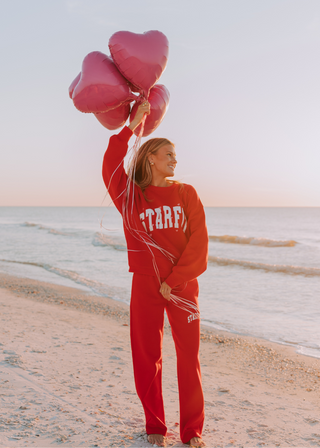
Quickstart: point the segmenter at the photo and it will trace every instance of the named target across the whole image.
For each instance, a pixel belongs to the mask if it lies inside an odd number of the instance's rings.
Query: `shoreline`
[[[90,313],[109,316],[125,323],[129,325],[129,306],[127,303],[110,298],[91,293],[77,287],[71,287],[13,275],[0,272],[0,288],[4,288],[17,294],[33,300],[39,300],[43,302],[56,305],[60,304]],[[305,364],[312,368],[315,365],[320,367],[320,358],[298,353],[293,345],[284,344],[253,336],[230,332],[222,329],[217,330],[209,325],[201,324],[201,341],[223,341],[223,343],[242,345],[248,344],[262,346],[272,351],[281,353],[283,357],[288,357]],[[166,318],[165,321],[165,330],[168,334],[170,327]],[[64,299],[60,300],[62,294]],[[41,295],[45,291],[45,296]]]
[[[32,288],[37,289],[36,284],[38,283],[52,290],[56,288],[61,293],[66,291],[70,291],[71,296],[82,295],[95,304],[99,303],[103,309],[106,304],[108,309],[111,307],[115,307],[123,310],[125,314],[127,310],[129,317],[129,306],[126,302],[99,295],[89,291],[89,288],[82,288],[80,286],[66,286],[62,284],[39,280],[16,275],[8,274],[5,272],[0,271],[0,288],[3,287],[2,283],[4,282],[10,290],[14,289],[17,293],[19,291],[29,297],[28,288]],[[320,360],[320,354],[318,357],[311,354],[303,353],[299,353],[293,344],[275,341],[271,341],[262,337],[248,335],[236,332],[216,328],[205,323],[201,323],[202,332],[222,335],[227,338],[239,338],[253,342],[258,342],[280,350],[282,346],[303,358],[301,359],[308,358]],[[67,306],[73,306],[72,301],[68,300]],[[47,298],[47,303],[54,303],[54,301]],[[10,282],[4,279],[11,279]],[[14,283],[11,286],[11,281]]]
[[[129,310],[126,304],[112,299],[91,295],[81,290],[0,273],[0,316],[2,337],[0,343],[0,383],[3,406],[0,412],[0,446],[12,447],[29,446],[47,447],[65,443],[75,447],[102,446],[147,447],[142,408],[135,392],[132,370],[129,331]],[[320,359],[296,353],[294,348],[252,337],[238,335],[202,326],[200,352],[206,416],[203,438],[209,447],[241,446],[245,447],[260,446],[320,446],[320,406],[319,402],[320,380]],[[179,404],[176,374],[175,351],[168,323],[165,329],[163,348],[163,370],[164,396],[168,430],[168,446],[184,447],[179,438]]]
[[[111,316],[110,317],[129,325],[129,305],[124,302],[118,301],[112,298],[103,297],[76,287],[70,287],[42,281],[15,276],[0,272],[0,288],[8,289],[16,294],[21,295],[32,300],[39,300],[43,302],[56,305],[58,304],[95,314]],[[279,352],[283,357],[292,359],[296,362],[304,363],[311,368],[318,366],[320,370],[320,358],[314,357],[297,352],[294,346],[287,344],[283,344],[252,336],[229,332],[225,330],[217,330],[210,326],[201,323],[201,341],[210,341],[214,342],[241,345],[245,346],[249,344],[264,347],[272,352]],[[170,327],[166,318],[165,323],[165,331],[170,333]],[[45,290],[45,296],[42,295]]]

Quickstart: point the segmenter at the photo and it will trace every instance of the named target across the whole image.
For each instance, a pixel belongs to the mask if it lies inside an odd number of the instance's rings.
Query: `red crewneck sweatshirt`
[[[106,186],[115,205],[124,218],[124,231],[127,243],[129,267],[129,271],[152,276],[156,275],[154,260],[158,269],[161,279],[173,289],[184,283],[196,278],[206,270],[208,255],[208,237],[203,206],[195,190],[191,185],[174,183],[167,187],[157,187],[150,185],[145,189],[144,193],[148,200],[144,196],[140,187],[130,181],[130,193],[127,203],[130,227],[128,221],[123,215],[123,205],[126,198],[126,192],[128,177],[124,169],[123,160],[127,152],[129,140],[133,133],[128,127],[124,127],[120,133],[111,137],[104,157],[102,174]],[[171,260],[157,246],[168,252],[173,256]],[[144,240],[152,244],[147,247]],[[130,226],[134,228],[132,233]]]

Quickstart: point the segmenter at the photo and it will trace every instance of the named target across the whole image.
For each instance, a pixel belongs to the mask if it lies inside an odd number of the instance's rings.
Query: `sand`
[[[149,447],[144,429],[144,415],[134,387],[130,348],[128,306],[111,300],[89,295],[79,290],[1,274],[0,276],[0,447],[50,447],[64,444],[71,447]],[[252,338],[236,336],[203,328],[201,338],[201,359],[206,417],[203,437],[208,447],[295,447],[320,446],[320,360],[296,354],[291,347],[283,346]],[[163,381],[169,446],[184,447],[179,438],[179,420],[175,352],[168,324],[164,338],[164,364]]]

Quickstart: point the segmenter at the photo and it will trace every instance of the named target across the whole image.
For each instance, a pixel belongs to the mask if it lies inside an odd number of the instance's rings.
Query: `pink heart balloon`
[[[157,82],[166,66],[168,57],[168,48],[169,44],[165,35],[159,31],[154,30],[139,34],[126,31],[119,31],[112,35],[109,41],[109,48],[114,62],[119,70],[126,79],[140,90],[147,100],[150,88]]]
[[[72,100],[72,97],[74,89],[80,80],[81,75],[81,71],[73,81],[70,86],[68,90],[69,90],[69,96]]]
[[[94,113],[95,116],[101,124],[105,127],[110,130],[114,130],[124,125],[128,118],[130,113],[130,103],[129,102],[121,104],[119,107],[103,113]]]
[[[82,112],[104,112],[116,108],[128,100],[132,101],[137,98],[130,90],[126,80],[120,73],[110,57],[100,52],[96,51],[88,54],[83,61],[80,80],[74,88],[72,97],[75,107]]]
[[[163,85],[158,84],[153,87],[150,92],[148,100],[150,104],[150,113],[147,117],[145,123],[144,129],[143,136],[147,136],[151,134],[158,127],[162,121],[164,117],[169,104],[169,100],[170,96],[168,89]],[[130,117],[130,122],[132,121],[136,113],[138,106],[137,101],[133,106]],[[135,135],[139,135],[141,125],[134,130]]]

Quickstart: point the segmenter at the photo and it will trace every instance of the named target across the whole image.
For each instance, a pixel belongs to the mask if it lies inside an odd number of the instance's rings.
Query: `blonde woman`
[[[162,138],[150,139],[140,147],[127,175],[124,169],[123,160],[127,152],[129,139],[145,115],[150,113],[150,106],[147,101],[140,105],[134,118],[129,126],[125,126],[119,134],[111,137],[103,162],[103,178],[113,202],[123,217],[124,230],[128,251],[129,271],[133,273],[130,312],[130,329],[132,353],[136,390],[144,408],[148,440],[152,445],[165,446],[166,428],[162,392],[162,344],[165,309],[169,320],[176,349],[180,408],[180,434],[182,442],[195,446],[204,446],[201,436],[204,418],[204,402],[201,381],[199,357],[200,327],[198,304],[198,286],[197,277],[205,271],[207,263],[208,238],[203,207],[193,186],[169,180],[173,175],[177,163],[174,145],[169,140]]]

